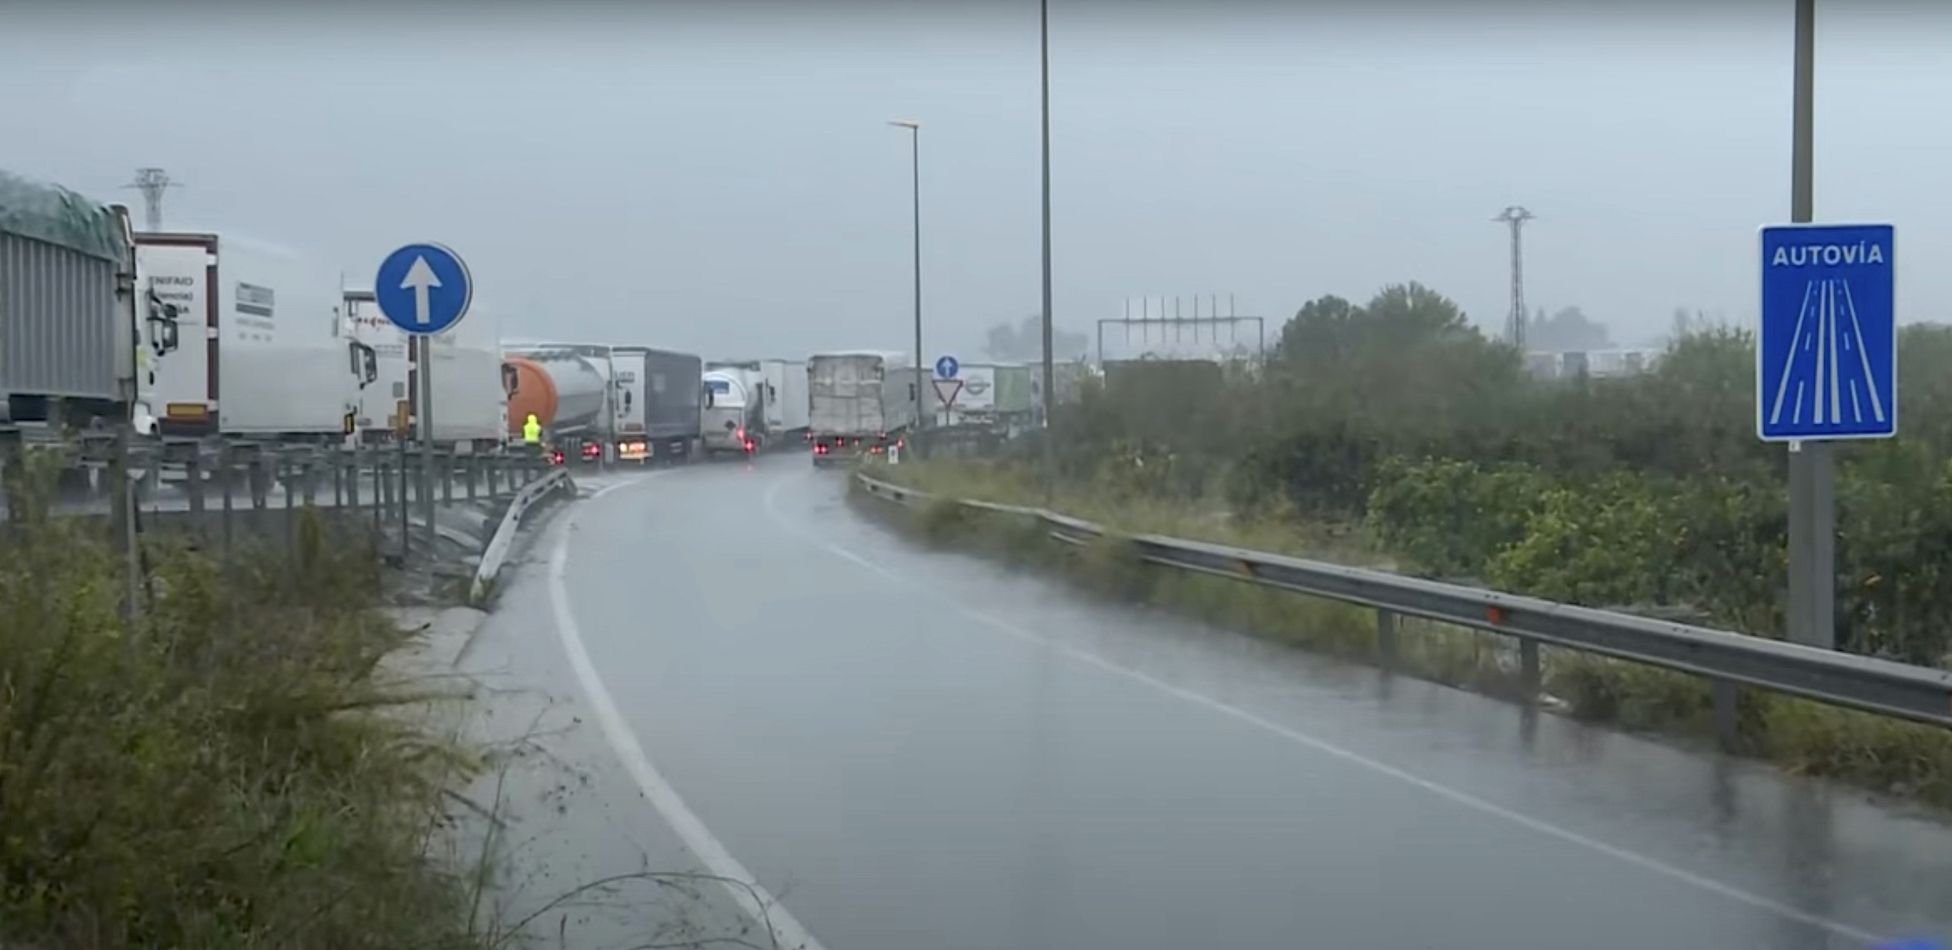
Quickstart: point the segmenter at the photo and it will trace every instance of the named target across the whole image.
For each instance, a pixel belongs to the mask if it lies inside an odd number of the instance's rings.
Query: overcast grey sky
[[[986,327],[1039,309],[1036,2],[916,3],[547,4],[530,11],[462,3],[248,14],[249,7],[10,9],[0,41],[0,163],[114,201],[136,165],[161,165],[188,185],[167,200],[169,226],[238,230],[305,248],[362,284],[387,249],[412,240],[443,240],[470,259],[480,306],[514,335],[614,339],[738,356],[795,355],[830,347],[909,347],[908,142],[889,118],[921,121],[927,350],[974,356]],[[1478,323],[1496,328],[1507,305],[1506,234],[1488,219],[1509,203],[1528,205],[1528,297],[1537,306],[1581,305],[1628,343],[1663,333],[1677,304],[1754,319],[1756,226],[1788,218],[1790,0],[1624,5],[1640,12],[1599,16],[1589,4],[1430,5],[1289,3],[1115,3],[1052,0],[1056,309],[1059,325],[1087,331],[1129,296],[1221,292],[1277,324],[1309,297],[1331,292],[1362,299],[1384,283],[1418,279],[1457,299]],[[1904,320],[1943,319],[1952,309],[1952,159],[1952,4],[1827,2],[1819,17],[1818,218],[1894,220],[1900,231],[1899,303]]]

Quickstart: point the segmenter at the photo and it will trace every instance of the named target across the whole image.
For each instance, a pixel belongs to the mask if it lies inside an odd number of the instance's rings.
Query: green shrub
[[[123,622],[122,560],[78,520],[49,520],[25,504],[0,545],[0,945],[53,947],[464,947],[480,945],[462,881],[428,859],[427,844],[442,820],[441,788],[475,764],[462,751],[426,737],[403,718],[373,713],[406,698],[373,682],[372,668],[401,636],[372,611],[366,553],[332,548],[314,531],[302,568],[315,585],[294,584],[277,557],[241,558],[229,574],[185,544],[157,543],[146,552],[151,569],[135,625]]]

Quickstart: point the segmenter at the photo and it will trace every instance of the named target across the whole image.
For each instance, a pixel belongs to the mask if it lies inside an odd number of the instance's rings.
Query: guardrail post
[[[400,549],[403,559],[411,552],[410,537],[411,531],[410,520],[413,492],[410,484],[412,467],[408,451],[407,439],[401,438],[398,443],[396,465],[398,508],[400,539]]]
[[[351,453],[341,461],[346,461],[348,466],[348,472],[346,480],[345,503],[355,511],[360,507],[361,503],[359,494],[360,472],[360,455],[356,445]]]
[[[317,459],[315,455],[309,454],[295,465],[302,482],[303,502],[306,507],[314,507],[316,502],[317,468]]]
[[[390,518],[393,506],[396,487],[386,460],[382,457],[375,459],[374,473],[376,498],[378,502],[379,515],[376,519],[376,527],[383,528],[385,519]]]
[[[1528,704],[1535,703],[1542,689],[1542,679],[1539,642],[1533,639],[1525,638],[1519,642],[1520,658],[1520,685],[1524,701]]]
[[[184,489],[187,494],[189,510],[193,516],[192,521],[201,529],[201,516],[205,510],[199,453],[200,449],[194,448],[185,462],[185,476]]]
[[[504,457],[491,460],[487,468],[487,494],[490,501],[496,500],[497,492],[497,474],[504,462]]]
[[[453,489],[453,478],[456,460],[454,452],[450,451],[445,457],[441,467],[442,502],[450,505],[454,500]]]
[[[372,485],[374,530],[376,537],[383,535],[386,506],[386,489],[389,483],[384,474],[382,461],[379,451],[374,451],[372,462]]]
[[[262,510],[268,507],[269,484],[268,460],[260,454],[253,453],[247,468],[248,485],[253,510]]]
[[[328,463],[332,472],[333,486],[333,507],[342,509],[345,505],[345,491],[344,468],[345,456],[341,453],[336,453],[328,457]]]
[[[227,568],[232,557],[235,474],[233,451],[229,445],[219,445],[217,458],[218,474],[221,485],[221,504],[222,510],[221,533],[221,547],[223,559]]]
[[[1718,742],[1724,751],[1736,751],[1739,744],[1738,725],[1737,719],[1739,698],[1739,688],[1734,682],[1717,679],[1711,681],[1711,694],[1714,726]]]
[[[1376,611],[1376,638],[1378,664],[1386,671],[1394,671],[1397,661],[1397,639],[1398,619],[1394,611],[1379,607]]]
[[[471,455],[467,458],[464,468],[467,486],[466,493],[467,500],[471,502],[476,500],[478,496],[477,485],[477,479],[480,466],[481,456],[477,455]]]
[[[287,542],[288,563],[295,566],[297,561],[296,515],[296,494],[294,482],[293,467],[282,456],[276,460],[277,483],[283,486],[284,496],[284,524]]]

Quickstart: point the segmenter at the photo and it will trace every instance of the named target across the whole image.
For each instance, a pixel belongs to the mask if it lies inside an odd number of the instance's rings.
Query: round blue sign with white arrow
[[[938,378],[945,379],[952,379],[956,377],[959,371],[959,363],[953,356],[943,355],[935,363],[935,373]]]
[[[471,300],[472,282],[465,263],[450,249],[434,242],[402,246],[387,256],[378,269],[374,286],[375,302],[389,321],[410,334],[429,335],[444,332],[460,322],[467,312]]]

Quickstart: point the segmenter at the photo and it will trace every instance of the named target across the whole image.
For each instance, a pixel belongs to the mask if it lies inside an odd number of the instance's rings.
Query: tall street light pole
[[[1053,495],[1056,476],[1054,437],[1051,426],[1054,397],[1051,210],[1048,0],[1040,0],[1040,45],[1042,145],[1041,152],[1042,194],[1042,377],[1043,458],[1045,495],[1047,504]]]
[[[916,415],[912,435],[917,435],[924,422],[923,368],[922,329],[922,283],[919,193],[919,122],[908,120],[896,120],[889,125],[906,129],[911,133],[911,165],[913,220],[914,349],[914,372],[912,376]],[[914,440],[914,447],[919,453],[920,441]]]
[[[1830,444],[1820,439],[1789,444],[1789,586],[1788,635],[1792,642],[1827,648],[1835,648],[1835,519],[1834,470]],[[1806,223],[1813,221],[1813,184],[1814,0],[1795,0],[1793,98],[1791,222]]]

